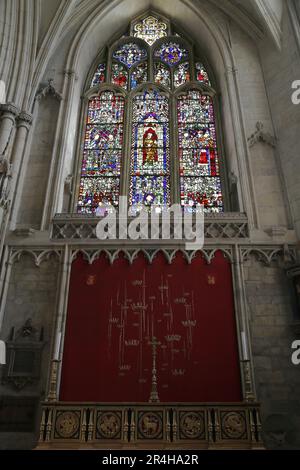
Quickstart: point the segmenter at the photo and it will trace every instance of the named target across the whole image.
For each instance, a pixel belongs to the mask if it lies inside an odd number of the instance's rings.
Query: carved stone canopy
[[[58,100],[59,101],[63,100],[62,99],[62,95],[56,90],[53,79],[49,79],[47,85],[40,88],[36,95],[36,100],[39,101],[43,98],[44,98],[48,95],[52,96]]]

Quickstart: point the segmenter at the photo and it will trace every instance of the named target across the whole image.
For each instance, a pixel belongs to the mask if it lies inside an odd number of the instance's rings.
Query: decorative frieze
[[[103,405],[90,405],[82,403],[53,403],[46,402],[43,406],[43,411],[41,423],[40,439],[38,449],[73,448],[107,448],[107,446],[123,446],[135,448],[140,445],[144,448],[153,445],[157,448],[177,448],[182,445],[198,446],[196,448],[233,448],[242,449],[263,448],[260,433],[260,409],[258,403],[216,404],[187,404],[175,405],[170,403],[134,406],[114,403]]]
[[[83,216],[79,214],[57,214],[53,220],[51,235],[52,240],[63,240],[66,242],[71,242],[74,240],[97,240],[96,233],[96,227],[101,218],[90,216]],[[247,239],[249,236],[249,230],[248,221],[246,215],[242,213],[227,213],[209,214],[205,215],[204,237],[209,240],[220,239]],[[128,225],[131,221],[129,217]],[[172,225],[171,227],[171,237],[172,235]]]

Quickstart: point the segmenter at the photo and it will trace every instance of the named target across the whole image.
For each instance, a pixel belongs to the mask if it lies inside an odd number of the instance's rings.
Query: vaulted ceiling
[[[281,30],[282,0],[195,0],[194,3],[197,8],[201,9],[210,4],[217,8],[238,24],[251,35],[261,39],[267,36],[275,41],[276,45],[280,48]],[[79,24],[87,13],[91,11],[102,3],[105,4],[105,0],[41,0],[41,6],[40,36],[39,41],[41,43],[56,14],[60,10],[64,9],[65,13],[61,19],[65,21],[67,26],[70,20],[76,20]],[[159,10],[163,10],[164,0],[140,0],[136,2],[137,4],[137,12],[150,8],[155,8]],[[130,0],[131,4],[135,0]]]

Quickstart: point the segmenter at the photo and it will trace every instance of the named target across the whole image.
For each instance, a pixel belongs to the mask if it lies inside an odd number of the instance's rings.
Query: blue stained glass
[[[131,71],[130,81],[131,85],[131,89],[135,88],[140,84],[147,81],[147,73],[148,67],[147,69],[147,64],[146,62],[134,67],[136,68]]]
[[[99,64],[94,75],[91,83],[91,87],[93,87],[105,82],[105,78],[106,64],[104,63],[100,63],[102,64]]]
[[[177,110],[178,116],[178,134],[179,146],[178,151],[180,167],[181,205],[187,206],[199,203],[204,205],[205,212],[221,212],[223,209],[223,203],[221,187],[221,183],[219,175],[219,164],[213,104],[211,96],[203,95],[200,91],[192,90],[180,96],[178,100]]]
[[[155,57],[157,57],[161,59],[161,60],[169,65],[175,65],[179,63],[183,58],[187,58],[188,54],[188,51],[183,47],[177,43],[173,42],[167,42],[163,44],[162,44],[160,48],[159,49],[155,51]]]
[[[154,65],[154,74],[155,82],[162,85],[166,86],[167,88],[171,88],[171,74],[170,69],[161,63],[157,61]]]
[[[89,102],[82,165],[78,204],[78,212],[84,214],[96,214],[102,203],[118,206],[123,136],[124,104],[124,97],[116,96],[112,91],[102,92],[99,96],[92,98]]]
[[[130,196],[131,204],[142,204],[149,206],[153,204],[158,205],[162,205],[169,204],[170,199],[169,176],[169,108],[168,99],[155,91],[148,91],[143,94],[138,96],[134,99],[133,110],[133,127],[132,140],[131,163],[131,177]]]
[[[129,68],[136,64],[142,60],[146,59],[147,55],[147,53],[146,49],[142,48],[137,44],[133,42],[130,42],[123,45],[113,53],[113,58],[118,60],[124,64]]]

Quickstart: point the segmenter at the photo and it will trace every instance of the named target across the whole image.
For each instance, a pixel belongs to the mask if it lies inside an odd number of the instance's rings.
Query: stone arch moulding
[[[224,257],[231,262],[233,261],[233,256],[231,248],[218,247],[218,248],[205,249],[193,251],[188,251],[181,249],[164,249],[160,248],[156,249],[144,249],[140,248],[134,249],[127,249],[123,248],[117,249],[89,249],[79,248],[72,251],[71,259],[72,263],[80,253],[90,265],[103,254],[107,257],[111,266],[118,258],[122,254],[131,266],[140,253],[147,259],[149,264],[152,264],[157,254],[162,253],[169,265],[171,264],[177,254],[182,253],[187,263],[191,264],[193,259],[200,253],[207,264],[211,264],[211,263],[215,256],[216,252],[221,251]]]
[[[123,29],[125,23],[129,28],[130,20],[137,12],[133,11],[134,1],[128,11],[121,13],[123,1],[118,1],[105,10],[99,7],[88,16],[79,29],[70,47],[67,60],[66,69],[73,70],[72,76],[65,74],[63,89],[64,100],[62,102],[58,124],[61,144],[56,158],[58,163],[57,173],[53,182],[54,196],[51,211],[51,216],[62,211],[64,178],[74,172],[74,163],[79,154],[79,148],[78,138],[83,117],[82,108],[80,114],[80,98],[83,92],[88,72],[99,52],[104,46],[108,38],[115,38],[116,28]],[[233,151],[227,154],[229,168],[234,169],[238,177],[238,193],[240,209],[248,214],[250,227],[255,226],[257,221],[256,208],[253,202],[253,188],[249,166],[249,157],[244,125],[241,109],[241,104],[234,60],[231,49],[221,28],[205,8],[199,10],[190,0],[176,1],[178,7],[177,14],[181,19],[177,22],[183,29],[189,31],[196,45],[200,45],[214,69],[219,82],[220,93],[226,104],[222,116],[226,115],[227,127],[225,135],[225,145],[229,138],[234,140]],[[120,18],[117,22],[113,23],[116,17]],[[163,8],[167,10],[168,6],[164,4]],[[105,18],[105,28],[102,27]],[[77,73],[78,80],[74,79]],[[167,0],[166,4],[171,3]]]

